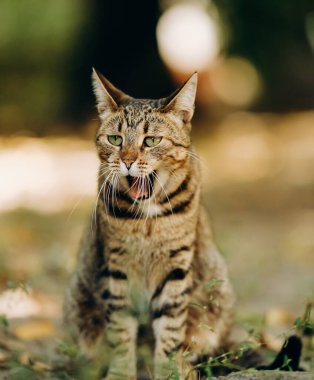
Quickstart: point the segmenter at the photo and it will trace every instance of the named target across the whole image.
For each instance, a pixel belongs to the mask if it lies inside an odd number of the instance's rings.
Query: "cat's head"
[[[101,163],[100,175],[104,178],[113,186],[125,192],[135,200],[144,200],[166,188],[168,192],[175,185],[176,179],[180,180],[180,171],[190,156],[190,141],[191,119],[193,115],[197,83],[197,76],[195,72],[184,85],[169,97],[156,100],[136,99],[124,93],[115,87],[101,74],[93,70],[93,85],[97,103],[97,107],[100,119],[100,126],[97,132],[96,144]]]

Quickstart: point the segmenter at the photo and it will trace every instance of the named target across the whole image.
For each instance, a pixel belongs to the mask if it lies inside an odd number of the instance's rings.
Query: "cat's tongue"
[[[146,178],[142,178],[134,177],[132,178],[132,182],[130,190],[130,195],[135,199],[136,199],[148,196],[148,182]]]

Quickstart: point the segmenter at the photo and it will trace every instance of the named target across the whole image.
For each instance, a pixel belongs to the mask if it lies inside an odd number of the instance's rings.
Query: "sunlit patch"
[[[27,322],[19,325],[15,327],[14,332],[17,337],[24,340],[32,340],[37,339],[50,338],[55,337],[57,332],[53,324],[50,320],[46,319],[35,319],[37,320]]]
[[[38,316],[51,318],[59,316],[61,311],[61,304],[54,299],[43,293],[42,294],[36,293],[31,289],[27,289],[19,288],[8,289],[0,293],[0,315],[4,316],[8,319],[19,318],[25,318],[33,316]]]
[[[18,318],[31,316],[38,315],[41,310],[41,308],[38,302],[34,300],[32,296],[21,289],[15,289],[13,290],[9,289],[5,291],[0,295],[0,314],[4,315],[9,318]]]
[[[168,9],[162,16],[159,21],[157,28],[157,39],[159,51],[162,58],[169,67],[184,72],[191,72],[204,69],[213,61],[218,54],[220,49],[220,45],[218,27],[213,17],[210,17],[204,8],[197,4],[192,3],[175,5]]]
[[[97,157],[91,144],[75,139],[48,139],[44,140],[25,138],[21,140],[13,140],[1,143],[0,160],[0,176],[1,180],[0,195],[0,210],[10,210],[18,207],[29,208],[43,212],[53,212],[64,209],[70,205],[74,206],[81,197],[93,197],[95,193],[95,187],[97,168]]]

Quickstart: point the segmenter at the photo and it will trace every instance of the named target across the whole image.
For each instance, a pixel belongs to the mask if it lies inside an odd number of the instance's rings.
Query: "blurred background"
[[[210,213],[218,245],[227,259],[231,277],[236,289],[238,317],[256,315],[270,323],[288,324],[301,314],[306,303],[313,298],[314,289],[314,4],[312,0],[287,1],[265,0],[202,0],[198,1],[168,0],[75,0],[1,0],[0,5],[0,184],[0,313],[5,321],[28,317],[45,318],[40,330],[16,326],[17,334],[55,334],[49,320],[60,320],[63,293],[69,273],[73,270],[81,235],[95,201],[97,161],[93,141],[98,123],[90,80],[93,65],[118,87],[133,96],[155,98],[166,96],[197,70],[200,78],[193,132],[194,143],[201,157],[204,183],[203,199]]]

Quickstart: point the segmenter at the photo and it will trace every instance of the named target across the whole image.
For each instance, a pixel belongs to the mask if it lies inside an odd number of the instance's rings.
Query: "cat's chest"
[[[152,239],[136,236],[128,236],[122,243],[123,249],[125,253],[125,268],[129,275],[130,280],[132,279],[145,282],[148,287],[153,276],[153,272],[157,272],[161,270],[160,261],[166,261],[167,257],[167,248],[160,242]]]
[[[128,285],[131,293],[137,295],[131,298],[144,300],[144,298],[149,300],[157,286],[164,277],[169,265],[169,254],[167,248],[160,242],[153,239],[149,239],[137,236],[128,236],[122,243],[124,252],[123,269],[126,273],[128,278]]]

